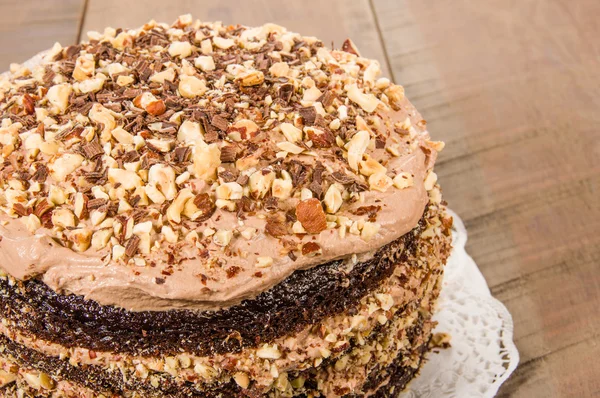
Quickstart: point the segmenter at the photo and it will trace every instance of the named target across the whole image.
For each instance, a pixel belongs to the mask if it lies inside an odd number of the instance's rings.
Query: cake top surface
[[[79,294],[104,304],[135,310],[161,310],[179,308],[218,309],[252,297],[284,279],[294,271],[339,258],[352,262],[412,230],[420,219],[427,201],[427,187],[436,182],[431,169],[442,143],[430,141],[423,119],[405,97],[403,88],[380,76],[379,62],[363,58],[350,40],[344,42],[341,50],[329,50],[315,38],[303,37],[271,23],[256,28],[195,21],[184,15],[172,25],[150,22],[137,30],[107,29],[102,33],[89,32],[89,42],[63,48],[57,44],[31,66],[14,65],[0,80],[1,130],[0,268],[19,280],[37,276],[58,292]]]

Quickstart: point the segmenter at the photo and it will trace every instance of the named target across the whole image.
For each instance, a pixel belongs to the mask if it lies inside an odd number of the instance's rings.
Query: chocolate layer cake
[[[272,23],[256,28],[199,22],[183,15],[172,26],[151,22],[136,30],[112,29],[89,33],[89,42],[64,48],[57,44],[32,68],[15,65],[0,80],[1,146],[0,187],[0,393],[5,397],[395,397],[417,372],[427,350],[433,325],[431,318],[449,251],[451,219],[446,212],[432,167],[443,143],[430,141],[425,122],[405,97],[403,88],[380,76],[379,62],[362,57],[349,39],[337,50],[330,50],[315,38],[300,36]]]

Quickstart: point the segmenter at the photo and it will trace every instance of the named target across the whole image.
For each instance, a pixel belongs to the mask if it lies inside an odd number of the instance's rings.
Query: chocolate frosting
[[[378,209],[372,219],[379,229],[369,239],[354,233],[340,234],[337,228],[329,228],[313,234],[274,236],[267,232],[266,223],[271,215],[263,210],[243,214],[219,208],[210,218],[194,224],[192,229],[201,234],[208,229],[234,231],[255,228],[257,233],[248,239],[236,235],[224,249],[213,241],[207,243],[200,250],[197,244],[183,242],[174,248],[165,244],[160,232],[153,232],[151,240],[164,245],[138,257],[144,259],[142,265],[111,259],[111,248],[77,251],[57,238],[51,227],[41,227],[32,233],[25,225],[25,218],[14,214],[0,214],[0,266],[16,279],[40,278],[55,291],[80,295],[104,305],[113,305],[133,311],[183,309],[216,310],[236,304],[245,299],[250,299],[280,282],[296,270],[304,269],[336,259],[347,258],[351,266],[353,255],[365,256],[413,229],[421,217],[428,199],[425,181],[434,164],[437,153],[419,114],[407,99],[403,98],[392,106],[386,105],[384,98],[377,109],[365,113],[357,105],[355,114],[363,114],[378,123],[359,127],[360,120],[351,124],[359,130],[367,128],[371,137],[382,137],[398,143],[395,155],[373,142],[363,153],[385,166],[387,175],[392,177],[404,172],[413,177],[413,185],[401,188],[392,186],[384,190],[367,189],[360,193],[358,200],[345,201],[335,216],[365,221],[368,217],[356,211],[369,206]],[[339,171],[363,181],[367,180],[340,158],[333,156],[330,148],[313,149],[309,154],[289,155],[306,165],[322,164],[328,172]],[[299,252],[286,250],[286,239],[301,245],[310,242],[316,243],[321,250],[317,255],[303,255]],[[209,180],[193,175],[188,184],[195,193],[214,193],[214,187]],[[267,128],[267,135],[257,145],[263,148],[269,148],[282,141],[282,134],[276,130],[270,134]],[[325,50],[343,64],[357,59],[339,51]],[[296,195],[280,203],[284,209],[294,209],[301,199]],[[269,258],[273,263],[266,267],[256,266],[262,258]],[[267,161],[261,160],[256,168],[269,166]],[[81,220],[79,225],[91,226],[89,221]],[[351,109],[354,102],[345,100]],[[177,261],[171,261],[175,250]]]

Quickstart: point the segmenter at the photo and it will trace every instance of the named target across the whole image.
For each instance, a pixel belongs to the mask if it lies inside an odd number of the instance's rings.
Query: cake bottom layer
[[[14,359],[11,354],[11,360],[0,357],[0,375],[0,396],[8,398],[113,398],[122,397],[143,398],[144,394],[135,392],[126,395],[116,394],[102,394],[75,382],[63,380],[56,380],[46,374],[29,367],[21,367],[12,362]],[[426,356],[429,341],[429,337],[419,345],[413,348],[409,354],[405,353],[397,356],[392,363],[384,367],[376,366],[370,374],[363,388],[363,394],[346,394],[341,398],[364,398],[368,397],[381,398],[391,398],[397,396],[417,373]],[[318,393],[312,392],[308,392],[293,396],[303,398],[312,398],[322,396]],[[218,396],[224,398],[234,396],[222,391]],[[201,393],[193,396],[203,396]],[[283,395],[269,395],[274,397]],[[243,395],[251,397],[253,395]]]

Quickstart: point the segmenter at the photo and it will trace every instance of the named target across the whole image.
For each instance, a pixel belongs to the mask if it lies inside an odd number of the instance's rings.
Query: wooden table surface
[[[515,339],[521,355],[521,364],[500,391],[500,397],[600,397],[600,22],[600,0],[358,0],[248,1],[218,0],[148,0],[141,2],[117,0],[0,0],[0,70],[6,70],[10,62],[20,62],[58,41],[65,46],[86,38],[85,31],[114,27],[136,27],[150,19],[171,22],[180,14],[192,13],[196,18],[254,25],[272,21],[339,46],[346,37],[352,38],[364,55],[380,59],[387,75],[406,88],[408,95],[426,117],[431,134],[447,143],[436,168],[449,204],[464,220],[470,235],[467,247],[487,279],[493,294],[507,306],[515,320]]]

